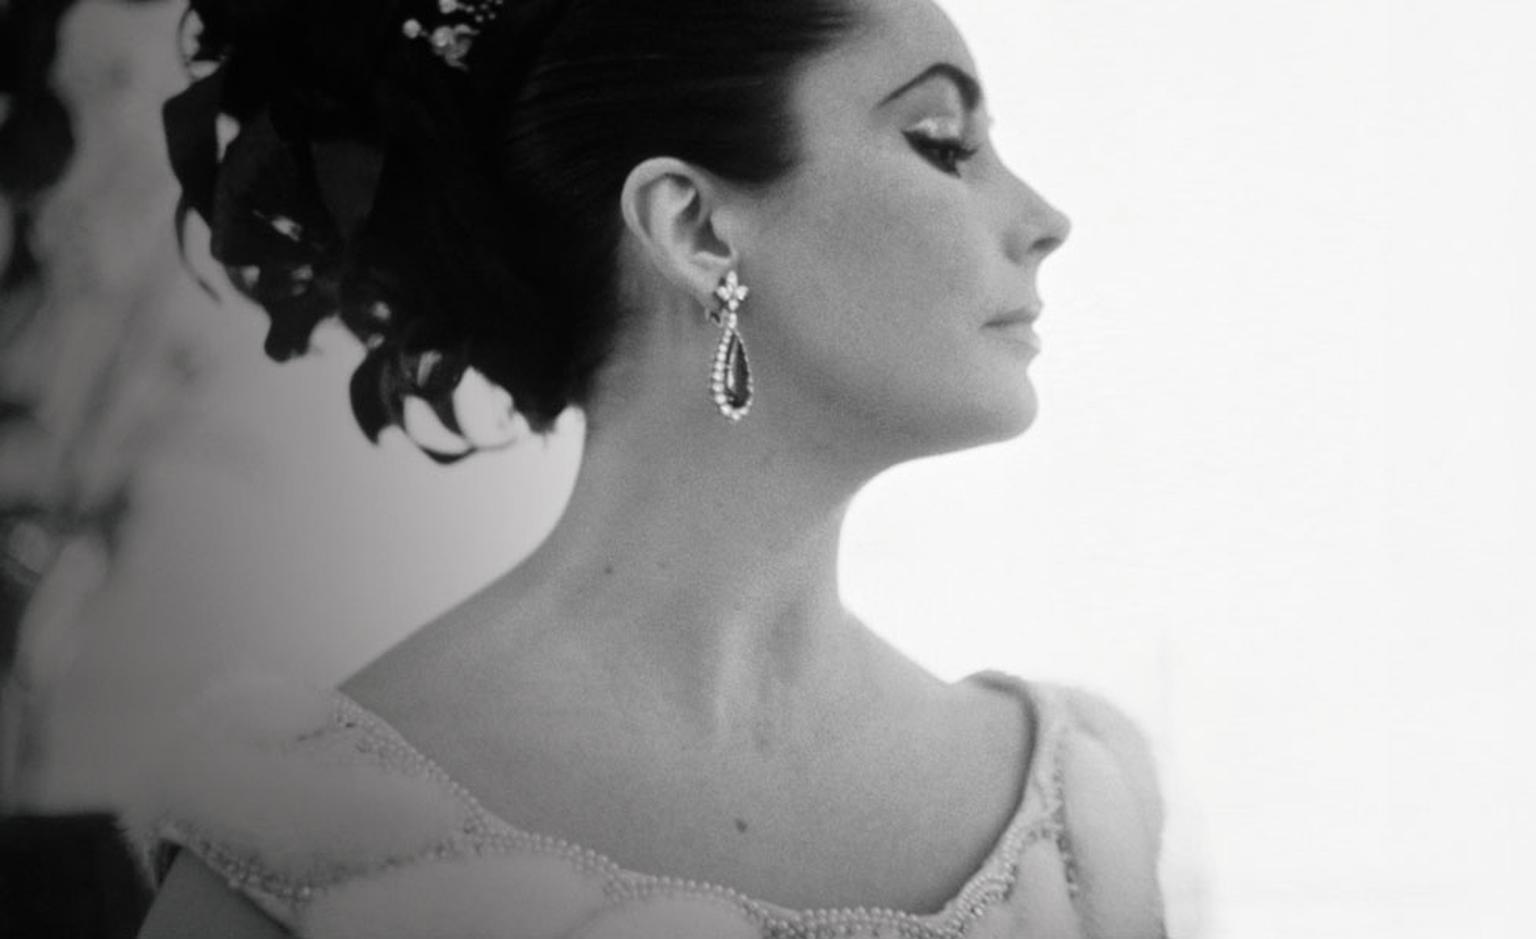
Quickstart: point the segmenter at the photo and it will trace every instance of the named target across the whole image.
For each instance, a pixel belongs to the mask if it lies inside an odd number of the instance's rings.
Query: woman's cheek
[[[874,190],[877,197],[852,200],[832,221],[837,230],[833,244],[843,244],[841,255],[847,259],[848,275],[867,283],[867,295],[881,297],[882,305],[915,308],[911,312],[927,316],[935,303],[952,302],[975,291],[977,279],[965,228],[960,222],[955,196],[922,181],[906,179],[906,185],[883,186]]]

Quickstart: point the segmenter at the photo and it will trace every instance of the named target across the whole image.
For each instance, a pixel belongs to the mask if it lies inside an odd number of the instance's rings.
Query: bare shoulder
[[[215,935],[231,939],[287,939],[291,934],[257,908],[251,901],[229,888],[214,872],[188,851],[183,850],[178,855],[159,890],[138,935],[140,939],[195,939]]]

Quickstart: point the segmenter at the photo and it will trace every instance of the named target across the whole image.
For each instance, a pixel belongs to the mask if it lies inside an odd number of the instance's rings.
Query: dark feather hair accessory
[[[435,271],[438,288],[407,284],[381,256],[381,240],[400,237],[426,210],[408,205],[411,199],[477,205],[470,224],[492,229],[500,222],[484,220],[499,202],[495,188],[489,108],[509,95],[508,78],[527,68],[537,33],[550,28],[559,2],[522,3],[501,23],[456,0],[431,0],[435,13],[472,15],[478,31],[517,30],[514,52],[476,77],[446,68],[401,32],[405,3],[374,0],[193,0],[186,23],[192,84],[164,104],[163,119],[171,167],[182,188],[176,215],[177,237],[185,258],[185,227],[194,213],[210,225],[212,256],[225,267],[236,290],[261,306],[271,318],[265,352],[279,362],[307,351],[316,326],[336,314],[368,350],[350,383],[353,413],[370,441],[391,425],[403,428],[404,400],[412,396],[424,399],[445,428],[462,437],[451,394],[473,361],[477,342],[503,343],[505,327],[490,321],[490,311],[466,312],[454,289],[452,270]],[[484,446],[449,453],[417,443],[434,461],[453,462]],[[481,349],[485,374],[498,381],[512,371]],[[503,284],[497,293],[525,299],[528,288]],[[391,161],[398,163],[393,193],[385,197]],[[395,207],[395,217],[380,218],[381,201]]]

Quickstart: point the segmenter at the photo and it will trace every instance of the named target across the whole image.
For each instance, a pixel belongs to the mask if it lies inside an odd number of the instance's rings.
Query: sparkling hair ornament
[[[467,71],[466,59],[483,26],[493,21],[503,8],[506,0],[436,0],[438,13],[449,20],[429,29],[417,18],[407,19],[402,26],[402,32],[408,39],[420,39],[427,43],[433,52],[449,66],[462,71]]]

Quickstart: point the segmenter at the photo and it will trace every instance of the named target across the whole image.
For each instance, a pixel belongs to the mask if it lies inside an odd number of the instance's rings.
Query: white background
[[[1529,13],[1516,1],[948,0],[981,65],[1005,159],[1075,220],[1073,239],[1043,269],[1045,353],[1033,366],[1042,415],[1027,437],[1008,445],[906,466],[877,481],[855,507],[843,562],[849,600],[883,631],[948,678],[985,666],[1093,686],[1131,710],[1155,737],[1171,811],[1166,875],[1177,935],[1220,937],[1525,937],[1534,933],[1520,902],[1536,827],[1529,716],[1535,712],[1533,464],[1530,278],[1536,198]],[[167,293],[207,347],[212,377],[184,441],[147,472],[140,519],[117,579],[82,615],[80,647],[64,657],[47,792],[60,805],[109,798],[144,729],[201,682],[232,668],[275,667],[334,681],[516,559],[554,519],[576,451],[570,436],[442,471],[396,439],[375,451],[353,430],[343,388],[356,353],[332,334],[318,357],[278,368],[260,358],[261,315],[233,305],[215,310],[184,284]],[[77,28],[140,37],[139,59],[165,34],[166,11],[85,11]],[[179,82],[173,66],[136,72],[137,125],[153,129],[154,105]],[[82,161],[123,158],[85,139]]]

